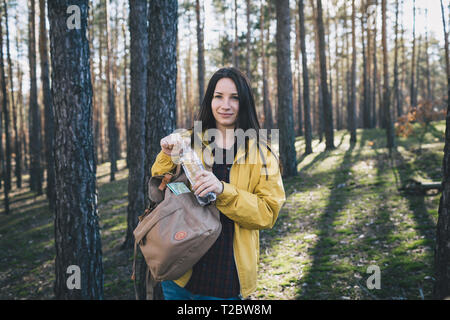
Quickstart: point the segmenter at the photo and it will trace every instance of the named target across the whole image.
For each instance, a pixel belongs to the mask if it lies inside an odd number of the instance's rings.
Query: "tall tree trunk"
[[[301,136],[303,135],[303,123],[301,106],[302,106],[301,78],[300,65],[300,46],[299,21],[298,6],[295,11],[295,36],[296,34],[295,41],[295,51],[294,55],[295,59],[294,94],[294,98],[296,92],[296,109],[297,121],[298,125],[297,128],[296,135]]]
[[[128,78],[127,74],[128,64],[128,57],[127,36],[126,29],[125,24],[122,24],[122,28],[124,40],[124,49],[125,53],[124,54],[124,85],[123,83],[124,88],[123,93],[124,91],[124,103],[123,107],[124,112],[126,145],[126,167],[129,168],[129,152],[130,147],[129,138],[129,121],[128,116],[129,112],[128,101]]]
[[[8,7],[6,1],[7,0],[3,0],[4,10],[5,15],[6,35],[7,60],[8,62],[8,74],[10,82],[10,95],[11,107],[13,119],[14,141],[15,165],[15,172],[17,187],[20,188],[21,186],[21,158],[20,141],[17,124],[17,113],[14,94],[13,73],[12,68],[13,68],[10,51],[9,27],[8,14]]]
[[[164,1],[151,1],[149,7],[149,14],[148,18],[149,26],[148,34],[149,40],[148,80],[147,93],[146,140],[146,150],[145,181],[149,180],[152,165],[161,149],[159,143],[161,138],[171,133],[175,130],[176,122],[175,116],[176,108],[176,85],[177,63],[176,65],[177,13],[178,7],[177,0],[166,0]],[[155,300],[162,297],[159,287],[156,291]]]
[[[344,126],[348,129],[349,124],[348,123],[348,115],[350,104],[350,90],[351,92],[350,83],[350,70],[351,66],[349,60],[350,55],[349,50],[350,45],[349,42],[349,33],[351,34],[348,29],[347,22],[348,18],[347,5],[347,1],[343,1],[343,38],[342,43],[343,41],[342,50],[343,59],[342,70],[342,77],[344,80],[342,100],[343,111],[346,110],[347,117],[343,115],[343,119],[346,119],[344,123],[347,124]]]
[[[251,0],[246,0],[246,21],[247,25],[246,40],[246,73],[247,77],[251,80],[251,61],[250,57],[251,51],[251,23],[250,19],[251,13]]]
[[[53,152],[54,126],[54,121],[49,74],[49,66],[47,48],[47,36],[45,6],[45,0],[39,0],[40,10],[40,18],[39,47],[41,62],[41,76],[43,95],[45,122],[44,124],[45,128],[45,156],[47,168],[47,188],[46,192],[50,208],[53,210],[55,201],[55,175],[54,168],[55,166]]]
[[[417,96],[415,84],[416,60],[416,36],[415,32],[416,22],[416,9],[415,0],[413,0],[413,38],[412,51],[411,66],[411,70],[410,91],[410,95],[411,107],[416,107],[417,103]]]
[[[362,47],[363,69],[363,102],[362,106],[363,106],[362,110],[363,114],[363,128],[370,128],[370,118],[369,97],[369,93],[367,60],[367,54],[368,50],[366,50],[365,32],[367,20],[367,4],[364,0],[361,4],[361,27]]]
[[[197,45],[198,53],[197,57],[198,77],[199,99],[199,103],[198,106],[200,106],[202,102],[205,90],[205,69],[204,46],[204,32],[203,34],[204,26],[204,21],[202,17],[202,13],[204,12],[203,7],[200,3],[200,1],[196,0],[196,8],[197,30]],[[195,107],[195,112],[199,111]]]
[[[88,32],[89,49],[92,54],[90,54],[90,64],[91,68],[90,68],[93,90],[92,100],[93,106],[93,125],[94,147],[95,157],[98,164],[99,155],[98,153],[99,151],[99,130],[98,107],[98,91],[97,87],[98,81],[96,76],[95,69],[94,57],[96,50],[94,50],[95,27],[94,20],[94,9],[89,12],[88,24],[90,25]]]
[[[325,43],[326,51],[325,49],[326,54],[325,55],[328,53],[327,66],[328,80],[329,83],[328,88],[329,95],[330,105],[333,106],[333,89],[332,68],[332,60],[330,40],[330,36],[331,32],[330,27],[330,16],[329,5],[327,5],[325,25],[326,42]],[[334,129],[334,118],[333,114],[334,114],[333,110],[332,109],[333,127]]]
[[[0,119],[0,123],[3,118],[4,129],[5,135],[5,154],[2,155],[1,160],[1,166],[4,183],[4,214],[10,214],[9,199],[9,193],[11,189],[11,160],[10,137],[9,123],[8,100],[6,84],[5,68],[4,63],[3,40],[2,14],[0,14],[0,78],[1,76],[0,83],[2,95],[2,116]],[[0,133],[3,137],[3,128],[0,124]],[[0,148],[3,148],[1,142],[0,144]]]
[[[427,91],[426,98],[431,101],[434,100],[432,89],[431,80],[430,61],[429,50],[428,29],[428,11],[426,8],[425,11],[426,20],[425,27],[426,28],[425,35],[425,49],[426,69],[426,87]]]
[[[390,89],[388,68],[387,39],[387,29],[386,4],[386,0],[382,0],[382,38],[383,60],[383,105],[385,121],[386,126],[387,142],[387,146],[390,152],[395,146],[393,125],[391,117],[390,106]]]
[[[376,111],[377,101],[378,79],[377,80],[378,75],[377,58],[377,26],[378,16],[377,18],[378,12],[378,0],[375,0],[374,7],[375,5],[374,16],[373,21],[374,21],[373,44],[373,74],[372,79],[373,79],[371,104],[372,108],[372,128],[375,128],[377,124],[377,115]]]
[[[147,5],[145,1],[135,0],[129,0],[129,4],[130,10],[129,14],[130,44],[130,78],[131,82],[130,103],[130,124],[129,141],[132,148],[129,148],[129,170],[128,193],[127,222],[127,232],[125,241],[122,248],[131,248],[134,242],[133,232],[137,225],[138,221],[138,216],[142,214],[145,208],[145,135],[145,127],[147,96],[147,69],[148,49],[147,20]]]
[[[336,120],[336,129],[339,130],[342,128],[341,115],[340,108],[341,104],[340,89],[341,82],[340,75],[340,68],[339,63],[341,59],[342,61],[342,46],[341,48],[341,52],[339,52],[339,47],[338,40],[339,42],[338,31],[338,26],[339,20],[336,16],[335,23],[336,36],[335,39],[335,52],[336,58],[335,67],[336,83],[334,87],[335,87],[335,98]]]
[[[234,35],[233,50],[232,55],[233,53],[233,66],[239,69],[240,67],[238,47],[239,42],[238,37],[238,17],[237,10],[238,3],[237,5],[237,0],[234,0],[234,24],[233,22],[234,28]]]
[[[317,12],[314,0],[310,0],[311,5],[312,9],[312,13],[314,28],[314,33],[315,55],[315,74],[316,88],[318,89],[313,91],[317,92],[314,99],[315,103],[314,114],[315,126],[318,132],[319,136],[319,140],[321,143],[323,139],[324,125],[323,98],[322,89],[321,75],[320,66],[320,56],[319,39],[317,21]]]
[[[263,1],[261,1],[260,20],[261,47],[261,53],[263,86],[263,99],[264,121],[264,128],[269,129],[269,130],[273,128],[273,122],[272,109],[270,101],[267,68],[267,64],[265,50],[266,43],[265,42],[265,33],[268,38],[269,34],[270,33],[265,31],[264,22],[264,8]]]
[[[400,94],[399,90],[398,69],[398,35],[398,31],[399,23],[398,25],[399,9],[399,0],[396,0],[395,23],[395,39],[394,60],[394,82],[393,86],[394,94],[394,108],[396,108],[397,112],[397,117],[403,116],[402,115],[402,111],[400,105]]]
[[[195,111],[197,108],[194,107],[194,84],[191,65],[192,65],[192,48],[190,39],[188,39],[188,48],[186,56],[186,66],[185,70],[186,78],[185,84],[186,82],[186,108],[188,111],[188,127],[194,126],[193,122],[196,116]]]
[[[55,240],[56,252],[55,267],[56,275],[55,294],[57,299],[103,299],[103,276],[102,251],[98,221],[96,179],[96,167],[92,131],[92,90],[89,60],[89,45],[86,35],[89,1],[78,0],[77,5],[80,9],[80,29],[68,30],[66,9],[72,4],[69,0],[47,1],[50,26],[50,35],[52,70],[52,91],[55,122],[55,139],[54,144],[56,187],[55,224]],[[68,285],[70,273],[75,277],[78,270],[69,269],[72,265],[78,267],[80,279],[80,290],[70,289]]]
[[[17,98],[19,113],[20,129],[19,133],[20,141],[20,149],[24,151],[20,153],[21,157],[19,158],[21,163],[20,167],[25,168],[23,169],[28,170],[28,162],[26,159],[28,153],[27,148],[27,137],[25,127],[26,129],[26,124],[24,118],[23,112],[25,107],[23,97],[23,73],[21,69],[20,64],[18,64],[17,67],[18,91]],[[20,38],[20,32],[21,31],[17,30],[16,35],[16,52],[20,52],[19,48]],[[18,188],[22,188],[22,175],[20,171],[20,179],[18,182]],[[17,12],[16,14],[15,20],[18,21]]]
[[[99,150],[98,152],[99,156],[98,158],[100,163],[104,163],[106,161],[105,150],[105,134],[104,119],[103,114],[104,116],[103,92],[103,86],[104,82],[102,76],[100,76],[98,86],[99,86],[98,93],[98,105],[97,109],[98,127],[99,136],[98,139],[98,146]],[[104,74],[103,59],[103,48],[104,50],[103,41],[104,41],[103,36],[104,32],[103,31],[103,23],[99,23],[99,74],[102,75]]]
[[[35,25],[35,0],[30,0],[29,3],[30,6],[29,11],[29,55],[30,75],[29,112],[30,120],[29,140],[30,162],[30,189],[39,195],[43,194],[42,187],[41,150],[41,131],[40,112],[37,97],[36,61]]]
[[[417,101],[419,94],[420,93],[421,93],[421,97],[424,97],[423,92],[425,88],[423,84],[423,77],[421,74],[421,70],[420,63],[422,56],[422,35],[420,35],[417,40],[417,45],[416,43],[417,49],[416,64],[415,69],[416,67],[415,76],[416,80],[415,87],[415,100],[417,105]]]
[[[300,44],[302,56],[302,63],[303,85],[303,97],[304,113],[305,135],[305,154],[309,154],[312,153],[312,132],[310,114],[310,97],[308,68],[307,59],[305,35],[306,34],[305,29],[304,6],[304,0],[299,0],[299,22]]]
[[[176,124],[177,128],[186,128],[188,127],[186,123],[186,116],[185,109],[183,101],[183,85],[182,80],[181,65],[182,61],[179,59],[177,59],[177,73],[176,96]],[[180,49],[180,40],[178,36],[177,39],[177,57],[180,57],[179,51]]]
[[[295,176],[297,173],[297,169],[295,143],[295,134],[293,122],[292,79],[292,75],[290,59],[290,15],[289,0],[280,0],[276,2],[277,29],[276,33],[277,53],[277,73],[278,95],[278,116],[277,125],[280,131],[279,149],[282,166],[284,170],[283,176]]]
[[[447,109],[446,122],[445,141],[443,165],[443,179],[442,183],[443,189],[439,204],[437,228],[436,229],[436,245],[434,255],[435,276],[436,280],[434,284],[433,294],[435,299],[448,299],[450,296],[450,186],[449,182],[450,176],[450,72],[449,55],[448,32],[446,28],[446,17],[442,0],[440,1],[441,7],[442,19],[445,41],[445,56],[447,83]]]
[[[116,151],[116,160],[121,159],[122,149],[126,142],[122,140],[125,136],[123,108],[121,108],[121,102],[120,96],[122,91],[117,89],[120,85],[118,79],[120,79],[119,72],[119,67],[118,63],[119,59],[118,55],[119,31],[119,20],[118,7],[116,4],[114,14],[114,21],[113,28],[110,27],[111,33],[111,41],[112,71],[112,78],[111,78],[114,95],[114,101],[116,116],[116,120],[117,132],[115,149]]]
[[[327,80],[327,67],[325,49],[325,41],[323,19],[322,0],[317,0],[317,22],[319,42],[320,75],[321,81],[323,104],[324,130],[325,134],[326,146],[326,150],[331,150],[335,148],[334,143],[334,135],[333,124],[332,109],[331,100],[328,87]]]
[[[371,23],[370,25],[372,11],[370,11],[371,6],[369,3],[366,8],[366,25],[367,53],[366,57],[367,69],[367,96],[368,94],[367,101],[367,106],[369,115],[368,128],[372,128],[373,119],[372,121],[374,115],[372,113],[373,108],[372,107],[372,83],[371,79],[372,65],[372,58],[371,60],[373,50],[372,46],[372,42]]]
[[[350,97],[348,113],[348,129],[350,133],[350,142],[355,144],[357,140],[356,131],[356,35],[355,31],[356,27],[356,15],[355,0],[352,0],[352,59],[350,77]]]
[[[403,27],[401,27],[400,38],[400,44],[401,60],[400,67],[401,65],[401,70],[399,82],[399,108],[402,112],[403,115],[405,113],[404,106],[403,108],[405,101],[405,96],[404,91],[405,93],[406,79],[406,73],[407,67],[406,56],[405,39],[404,35],[405,33],[405,29],[403,26],[404,15],[402,13],[401,18],[402,17],[401,23],[399,25]],[[402,8],[402,12],[403,12],[404,5],[403,7],[404,2],[405,1],[401,0],[401,4],[400,7]]]
[[[106,16],[105,14],[106,36],[107,37],[106,44],[107,55],[106,74],[107,87],[108,109],[108,134],[109,142],[108,146],[110,165],[110,181],[115,181],[115,174],[117,171],[117,164],[118,138],[118,131],[116,115],[115,98],[115,86],[113,80],[113,66],[111,44],[110,15],[109,0],[105,0],[106,4],[105,8]]]

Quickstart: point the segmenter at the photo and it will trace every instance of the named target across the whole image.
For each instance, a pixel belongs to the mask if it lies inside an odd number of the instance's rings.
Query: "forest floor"
[[[313,154],[303,156],[304,142],[302,136],[296,139],[298,175],[284,180],[287,200],[273,229],[260,231],[261,244],[258,286],[251,299],[432,299],[435,232],[440,194],[432,190],[427,194],[410,194],[398,190],[411,179],[441,182],[445,121],[438,121],[425,128],[415,123],[413,134],[407,138],[397,138],[397,150],[390,158],[385,145],[385,131],[380,129],[357,130],[357,144],[350,146],[348,133],[344,130],[335,132],[335,150],[324,151],[326,141],[313,140]],[[26,188],[16,189],[14,184],[11,194],[11,214],[6,216],[0,212],[0,299],[53,299],[54,263],[55,258],[53,217],[44,195],[37,197]],[[130,279],[133,250],[120,250],[126,231],[127,189],[128,171],[125,167],[125,160],[118,161],[119,171],[114,182],[109,182],[109,162],[97,166],[99,211],[103,253],[105,299],[134,299],[133,283]],[[366,285],[371,274],[367,272],[370,265],[379,266],[381,289],[369,289]],[[27,176],[23,184],[27,186]]]

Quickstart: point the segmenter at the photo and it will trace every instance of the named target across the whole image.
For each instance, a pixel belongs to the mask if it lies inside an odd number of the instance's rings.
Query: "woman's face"
[[[235,128],[235,124],[237,119],[239,108],[239,102],[237,89],[235,84],[233,80],[229,78],[221,78],[217,83],[214,91],[213,98],[211,104],[212,111],[216,122],[216,126],[218,129],[223,128]]]

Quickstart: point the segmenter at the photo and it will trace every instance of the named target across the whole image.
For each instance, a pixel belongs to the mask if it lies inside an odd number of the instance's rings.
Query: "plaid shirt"
[[[191,277],[185,288],[194,294],[224,298],[237,297],[240,293],[240,286],[235,263],[233,247],[234,227],[234,222],[223,214],[221,212],[220,217],[222,225],[222,230],[220,236],[209,250],[199,261],[193,268],[193,272]],[[223,161],[216,160],[213,166],[213,172],[218,179],[225,182],[229,183],[229,172],[232,165],[226,163],[226,151],[224,148],[223,153]],[[235,142],[234,153],[232,159],[236,153],[236,144]]]

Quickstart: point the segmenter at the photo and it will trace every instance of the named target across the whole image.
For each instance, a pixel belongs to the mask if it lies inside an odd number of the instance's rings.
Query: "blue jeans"
[[[177,285],[174,281],[163,281],[161,283],[164,296],[165,300],[242,300],[240,296],[229,298],[223,298],[193,294],[186,289]]]

